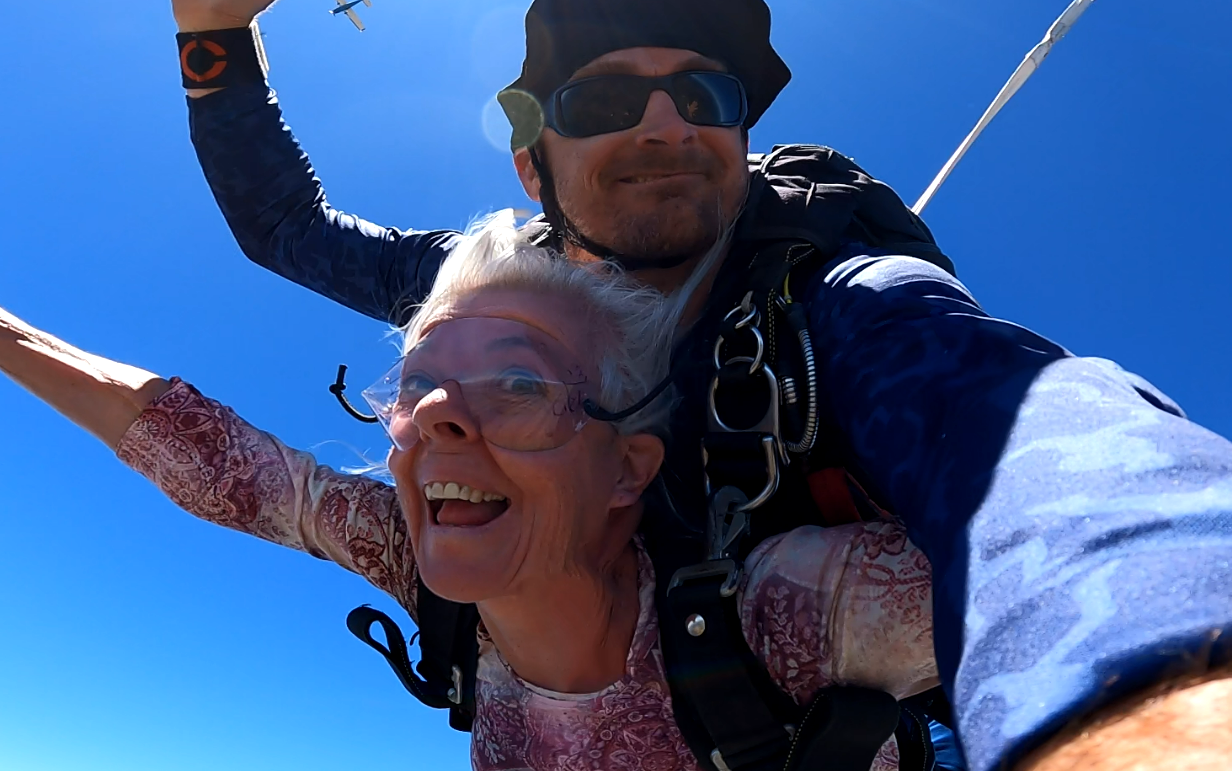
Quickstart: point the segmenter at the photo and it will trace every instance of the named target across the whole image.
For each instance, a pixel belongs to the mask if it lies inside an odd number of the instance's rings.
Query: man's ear
[[[531,160],[530,150],[526,148],[520,148],[513,153],[513,160],[515,169],[526,193],[532,201],[540,202],[541,179]]]
[[[659,472],[664,460],[665,450],[662,440],[651,434],[642,433],[623,437],[625,445],[625,453],[622,465],[621,475],[617,482],[611,503],[613,509],[632,506],[639,501],[644,491],[653,481]]]

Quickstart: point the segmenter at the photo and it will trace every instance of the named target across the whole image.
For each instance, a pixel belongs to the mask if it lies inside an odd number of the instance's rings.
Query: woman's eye
[[[420,398],[434,390],[438,387],[434,381],[426,376],[418,374],[409,374],[402,378],[400,389],[402,398],[413,396]]]
[[[500,379],[501,390],[511,395],[520,396],[534,396],[546,393],[546,383],[539,377],[531,373],[517,372],[507,374]]]

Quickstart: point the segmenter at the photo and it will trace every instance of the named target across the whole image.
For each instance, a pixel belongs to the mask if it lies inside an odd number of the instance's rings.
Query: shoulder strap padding
[[[816,145],[778,145],[767,155],[750,155],[750,167],[753,174],[748,211],[738,235],[739,240],[750,242],[794,240],[812,243],[827,260],[847,242],[858,241],[872,247],[924,259],[954,275],[953,262],[943,254],[924,221],[909,209],[891,187],[869,175],[851,159],[827,147]]]

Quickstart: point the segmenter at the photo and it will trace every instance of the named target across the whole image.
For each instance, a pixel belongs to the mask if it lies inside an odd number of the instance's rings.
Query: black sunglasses
[[[651,94],[661,90],[671,97],[681,117],[692,125],[718,127],[735,127],[743,124],[748,114],[747,96],[742,82],[731,74],[713,71],[688,71],[657,77],[645,77],[621,74],[596,76],[566,83],[554,93],[544,117],[545,124],[564,137],[581,138],[622,131],[635,127],[641,122]]]

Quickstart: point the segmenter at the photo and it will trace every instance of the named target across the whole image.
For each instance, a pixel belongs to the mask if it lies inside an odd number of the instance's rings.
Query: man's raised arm
[[[264,82],[246,82],[222,88],[188,89],[190,133],[209,186],[242,251],[252,261],[326,297],[379,320],[399,322],[407,309],[426,295],[437,269],[459,234],[455,231],[402,231],[378,226],[331,207],[308,159],[283,120],[276,98]],[[272,0],[174,0],[173,7],[181,33],[245,28]]]
[[[952,697],[961,740],[972,771],[1134,771],[1227,769],[1232,745],[1232,671],[1232,645],[1232,443],[1185,419],[1179,407],[1147,382],[1104,360],[1080,358],[1021,326],[990,317],[954,277],[914,257],[853,257],[815,280],[810,317],[830,414],[849,438],[857,460],[907,526],[909,537],[927,554],[933,569],[935,640],[939,672]]]

